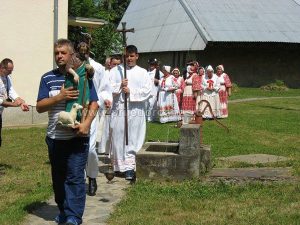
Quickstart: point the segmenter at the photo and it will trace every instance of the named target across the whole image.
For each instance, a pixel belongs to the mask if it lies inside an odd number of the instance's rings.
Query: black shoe
[[[128,180],[133,180],[135,176],[135,174],[134,170],[129,170],[125,171],[125,179]]]
[[[125,178],[125,173],[123,172],[118,171],[114,171],[116,177]]]
[[[97,183],[96,178],[88,178],[89,181],[88,186],[88,195],[93,196],[97,195],[96,194],[97,188]]]

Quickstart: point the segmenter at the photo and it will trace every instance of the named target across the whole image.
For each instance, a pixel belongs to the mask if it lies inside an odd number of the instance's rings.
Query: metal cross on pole
[[[128,29],[126,29],[126,22],[122,22],[122,29],[118,29],[117,31],[122,33],[123,49],[123,56],[124,74],[124,79],[127,79],[126,64],[126,46],[127,48],[126,39],[126,33],[129,32],[130,32],[134,33],[134,28]],[[125,115],[125,144],[128,145],[128,121],[127,98],[127,93],[125,93],[124,105]]]

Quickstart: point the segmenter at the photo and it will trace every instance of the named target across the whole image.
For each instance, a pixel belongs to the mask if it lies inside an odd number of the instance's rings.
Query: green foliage
[[[232,83],[232,93],[236,93],[239,92],[239,87],[237,83]]]
[[[91,50],[95,55],[95,60],[104,63],[106,57],[112,54],[118,53],[122,52],[121,35],[115,31],[126,9],[130,2],[130,0],[69,0],[69,15],[73,16],[103,19],[109,23],[100,28],[93,30],[91,34],[92,36]],[[69,39],[76,43],[81,41],[78,28],[69,27]],[[87,31],[85,28],[84,30],[86,33]]]
[[[286,91],[290,90],[288,88],[282,80],[275,80],[275,82],[273,83],[268,84],[261,87],[262,90],[265,91]]]

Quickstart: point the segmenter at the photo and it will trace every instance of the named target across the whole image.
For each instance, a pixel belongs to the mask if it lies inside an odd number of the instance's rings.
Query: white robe
[[[128,145],[125,145],[125,141],[124,98],[125,96],[121,89],[121,82],[124,76],[124,71],[123,66],[117,66],[110,71],[110,77],[113,90],[113,104],[111,118],[112,144],[111,142],[114,171],[124,172],[128,170],[134,170],[136,165],[135,160],[135,155],[141,148],[144,142],[146,130],[145,104],[151,94],[151,90],[152,86],[150,77],[148,75],[146,70],[138,66],[134,66],[133,68],[127,70],[128,87],[131,91],[127,100],[128,106]]]
[[[158,115],[157,103],[158,95],[158,90],[159,86],[154,84],[155,75],[156,71],[156,69],[155,69],[151,71],[148,71],[148,76],[150,77],[152,84],[151,96],[150,97],[146,103],[147,105],[147,121],[154,121],[157,119]],[[163,74],[162,72],[158,72],[160,73],[160,80],[163,76]]]
[[[89,61],[90,61],[90,65],[94,68],[95,72],[94,74],[93,81],[98,97],[98,102],[99,108],[100,110],[104,108],[104,100],[108,100],[112,101],[112,93],[110,83],[107,76],[105,76],[105,68],[99,63],[90,58]],[[98,130],[97,130],[99,123],[99,117],[100,113],[98,112],[96,116],[92,122],[90,129],[90,133],[89,150],[87,165],[86,170],[87,176],[92,178],[96,178],[98,174],[99,169],[98,168],[98,156],[96,150],[96,139]]]
[[[110,154],[110,144],[111,140],[110,125],[110,117],[111,109],[108,110],[108,111],[101,109],[99,113],[99,117],[100,119],[98,129],[97,138],[97,142],[99,142],[99,146],[98,151],[100,153]],[[112,89],[110,83],[110,77],[109,70],[105,70],[105,75],[107,79],[109,82],[109,92],[112,99]]]

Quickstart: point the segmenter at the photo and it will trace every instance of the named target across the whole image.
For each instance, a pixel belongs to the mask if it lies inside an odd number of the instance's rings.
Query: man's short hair
[[[132,45],[128,45],[126,48],[126,53],[130,53],[128,54],[134,53],[138,54],[138,50],[136,46]]]
[[[148,64],[151,65],[158,65],[158,60],[155,58],[151,58],[148,60]]]
[[[122,60],[122,58],[120,54],[117,54],[113,55],[110,57],[112,62],[113,59],[118,60]]]
[[[7,58],[3,59],[0,63],[0,67],[3,68],[7,68],[7,67],[9,63],[13,64],[13,61],[11,59]]]
[[[70,50],[71,53],[74,53],[74,46],[72,42],[70,40],[61,38],[62,39],[58,39],[54,44],[54,49],[61,46],[68,46]]]

